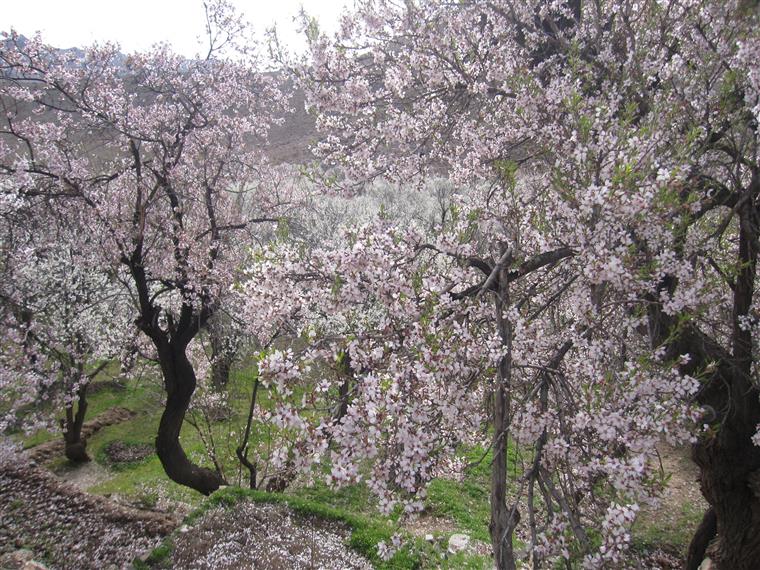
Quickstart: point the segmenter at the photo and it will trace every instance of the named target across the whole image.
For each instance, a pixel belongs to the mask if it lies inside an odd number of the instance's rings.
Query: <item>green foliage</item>
[[[119,441],[128,445],[153,444],[161,411],[162,388],[156,374],[153,378],[129,382],[122,389],[101,376],[98,381],[107,382],[92,394],[90,401],[93,416],[113,406],[123,406],[138,414],[128,421],[104,428],[90,439],[88,447],[95,460],[109,469],[112,476],[89,491],[106,495],[117,494],[145,507],[153,507],[161,496],[190,504],[197,508],[184,522],[191,525],[212,508],[232,506],[243,500],[284,504],[302,515],[341,521],[351,528],[349,546],[368,558],[379,569],[437,568],[478,570],[493,567],[489,557],[461,553],[445,557],[446,534],[442,534],[437,545],[409,536],[409,545],[386,563],[377,557],[377,543],[389,540],[398,529],[395,517],[383,517],[376,511],[374,498],[365,484],[360,484],[334,489],[318,479],[308,486],[299,485],[282,494],[273,494],[233,487],[224,488],[208,498],[168,480],[157,457],[152,455],[142,460],[116,466],[108,462],[104,449],[110,442]],[[488,525],[490,516],[489,490],[492,453],[477,447],[460,450],[469,465],[461,482],[437,478],[430,483],[425,514],[451,521],[454,532],[466,532],[475,540],[490,543]],[[232,410],[231,417],[214,424],[215,436],[235,430],[247,413],[252,383],[257,374],[255,358],[250,364],[233,369],[228,387]],[[682,545],[688,542],[693,523],[699,515],[694,507],[686,505],[676,524],[662,526],[651,521],[640,524],[636,536],[636,545]],[[167,568],[174,548],[172,538],[168,537],[145,561],[134,561],[135,568]],[[194,429],[185,424],[181,435],[183,446],[194,459],[203,459],[204,447]],[[512,475],[517,467],[519,451],[512,444],[509,459]],[[269,392],[260,388],[259,401],[262,406],[270,405]],[[224,456],[225,466],[233,473],[236,460],[233,456]],[[253,429],[253,444],[267,436]]]
[[[517,179],[516,176],[519,166],[517,162],[513,160],[502,159],[494,162],[494,167],[505,189],[511,192],[515,188]]]

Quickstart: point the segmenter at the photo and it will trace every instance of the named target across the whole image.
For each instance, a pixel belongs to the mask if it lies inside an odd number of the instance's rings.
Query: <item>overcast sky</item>
[[[204,31],[204,12],[201,0],[4,0],[0,9],[0,31],[7,31],[12,27],[24,35],[31,35],[37,31],[41,32],[46,43],[63,48],[84,46],[97,41],[117,41],[125,52],[145,49],[160,41],[169,41],[179,53],[190,57],[199,51],[197,39]],[[232,0],[259,32],[276,23],[281,40],[295,47],[306,45],[295,31],[296,25],[293,20],[302,4],[308,14],[317,16],[321,29],[334,32],[345,0]]]

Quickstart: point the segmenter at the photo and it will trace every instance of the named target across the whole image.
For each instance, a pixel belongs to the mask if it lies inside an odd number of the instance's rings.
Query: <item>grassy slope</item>
[[[167,479],[157,457],[152,455],[140,461],[124,465],[110,465],[105,450],[110,441],[120,441],[130,444],[153,444],[161,411],[162,389],[155,374],[138,381],[128,381],[125,389],[118,389],[107,384],[89,397],[88,420],[114,406],[126,407],[137,413],[133,419],[101,430],[88,440],[88,450],[95,461],[108,468],[111,475],[109,479],[89,489],[93,493],[105,495],[119,495],[148,507],[154,506],[159,495],[190,504],[195,510],[191,520],[212,506],[244,500],[285,502],[296,510],[343,521],[353,529],[351,546],[369,558],[379,568],[491,568],[488,558],[459,554],[447,559],[441,557],[441,548],[410,537],[410,546],[388,562],[379,561],[376,554],[377,543],[381,540],[388,541],[397,528],[393,521],[381,516],[374,508],[374,501],[365,485],[355,485],[335,490],[318,481],[314,485],[297,487],[281,495],[257,492],[230,486],[208,499]],[[488,514],[487,485],[483,485],[483,466],[472,469],[472,474],[462,483],[436,480],[430,490],[428,509],[431,514],[450,519],[457,532],[464,532],[479,540],[488,541]],[[233,455],[237,439],[228,437],[231,431],[240,429],[246,415],[255,368],[246,368],[233,372],[230,389],[233,412],[230,419],[215,424],[214,432],[231,480],[237,482],[236,460]],[[182,444],[189,456],[197,462],[207,464],[203,444],[194,428],[186,423],[181,434]],[[60,436],[42,432],[22,440],[26,447]],[[153,554],[157,563],[171,548],[171,538]],[[62,469],[67,466],[64,458],[53,460],[52,469]],[[102,375],[95,382],[107,382],[107,375]]]
[[[138,413],[132,420],[104,428],[88,441],[88,449],[97,462],[109,468],[112,477],[89,490],[95,493],[106,495],[117,494],[149,507],[154,506],[159,495],[186,503],[196,509],[236,499],[285,501],[296,508],[348,522],[355,529],[351,545],[377,562],[375,551],[378,540],[388,540],[394,527],[374,509],[374,501],[365,485],[356,485],[335,490],[320,482],[308,487],[301,486],[288,490],[284,496],[229,489],[206,503],[201,495],[168,480],[157,457],[152,455],[141,461],[121,466],[109,465],[104,448],[112,441],[152,445],[161,411],[162,389],[156,375],[128,383],[125,390],[107,385],[91,394],[88,419],[114,406],[126,407]],[[437,478],[431,483],[426,504],[426,513],[449,520],[454,531],[468,534],[474,539],[489,543],[488,523],[489,515],[488,495],[490,454],[482,458],[482,450],[471,450],[466,460],[478,463],[470,468],[461,482]],[[634,545],[640,548],[662,547],[674,553],[684,552],[702,511],[686,501],[670,522],[643,515],[634,527]],[[229,432],[241,429],[246,415],[255,368],[251,367],[233,371],[230,388],[233,413],[230,419],[215,424],[214,432],[232,483],[239,483],[234,448],[238,441]],[[381,567],[394,568],[432,567],[451,568],[491,568],[488,558],[458,555],[445,561],[432,545],[416,540],[412,551]],[[193,460],[207,464],[202,443],[194,428],[186,423],[181,434],[183,446]],[[24,446],[29,446],[59,436],[43,432],[24,439]],[[64,467],[66,461],[62,458],[53,463],[53,469]],[[96,380],[101,382],[109,379],[104,373]]]

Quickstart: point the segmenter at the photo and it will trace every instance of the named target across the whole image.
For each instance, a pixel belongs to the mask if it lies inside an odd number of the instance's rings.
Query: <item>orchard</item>
[[[10,437],[62,421],[66,455],[71,461],[88,461],[82,430],[89,386],[104,369],[118,363],[126,377],[140,361],[154,366],[163,397],[153,444],[166,478],[206,496],[233,483],[277,494],[319,481],[338,489],[362,485],[383,516],[398,522],[425,515],[431,484],[442,477],[455,480],[474,468],[487,469],[490,551],[496,568],[632,568],[632,530],[642,509],[655,508],[667,483],[658,456],[663,445],[689,449],[707,506],[683,556],[684,569],[696,570],[707,557],[718,570],[752,570],[760,559],[760,385],[757,364],[760,310],[754,298],[760,240],[760,43],[758,6],[751,0],[362,1],[346,11],[334,36],[303,14],[307,52],[252,37],[243,17],[224,1],[206,4],[207,44],[195,60],[179,56],[166,45],[127,55],[109,43],[72,54],[8,30],[0,46],[0,327],[0,428]],[[310,157],[296,167],[271,159],[272,135],[304,104],[314,125]],[[401,533],[375,545],[379,563],[392,564],[408,546]],[[240,425],[224,435],[235,450],[225,455],[214,422],[240,408]],[[181,441],[190,422],[206,448],[206,457],[190,457]],[[236,366],[252,361],[255,374],[242,393],[233,389]]]

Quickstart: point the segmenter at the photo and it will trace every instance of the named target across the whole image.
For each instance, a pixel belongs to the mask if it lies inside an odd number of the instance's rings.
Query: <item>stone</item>
[[[433,534],[427,534],[423,537],[426,542],[433,543],[435,542],[435,538]]]
[[[708,557],[703,560],[698,569],[699,570],[713,570],[714,566],[711,559]]]
[[[48,570],[47,567],[42,564],[38,562],[33,560],[30,560],[26,562],[22,568],[22,570]]]
[[[465,551],[469,551],[471,546],[470,541],[470,537],[465,534],[454,534],[449,538],[448,545],[448,552],[451,554],[455,554],[459,552]]]
[[[0,568],[10,570],[22,569],[27,562],[33,559],[33,553],[27,549],[22,549],[0,556]]]

